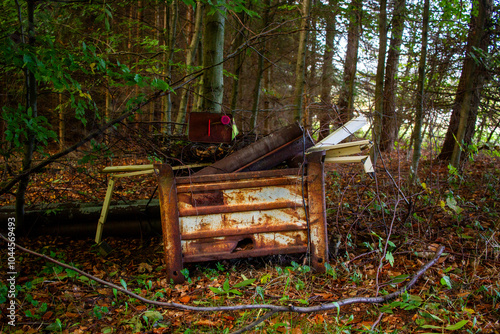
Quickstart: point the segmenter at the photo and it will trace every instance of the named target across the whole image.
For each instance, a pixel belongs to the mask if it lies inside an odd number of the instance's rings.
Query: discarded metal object
[[[374,173],[374,169],[369,155],[359,155],[353,156],[353,154],[357,154],[369,149],[373,146],[370,140],[363,140],[347,143],[338,144],[339,142],[348,137],[365,125],[367,124],[367,120],[364,116],[360,116],[348,122],[318,143],[307,150],[307,154],[323,151],[326,152],[326,156],[325,163],[342,163],[363,162],[365,173]]]
[[[198,112],[192,112],[189,116],[188,135],[188,139],[195,142],[214,143],[231,143],[233,131],[231,124],[232,121],[230,116],[218,113]]]
[[[205,175],[237,172],[246,171],[267,170],[272,168],[284,161],[291,159],[303,151],[304,145],[306,150],[315,144],[308,134],[304,135],[303,130],[298,124],[291,124],[241,149],[194,174],[195,175]],[[303,140],[305,137],[305,146]]]
[[[302,169],[288,169],[208,175],[174,178],[171,167],[165,164],[157,166],[159,173],[158,177],[165,256],[168,278],[181,283],[185,279],[180,273],[183,263],[291,253],[310,253],[311,265],[319,272],[324,271],[324,265],[328,260],[328,248],[324,197],[323,154],[319,152],[308,156],[308,161],[302,176]]]
[[[96,231],[95,241],[102,253],[106,255],[111,251],[109,246],[106,247],[107,244],[103,244],[102,239],[102,235],[105,222],[106,222],[113,192],[116,181],[121,178],[154,173],[154,165],[150,164],[151,165],[139,165],[117,166],[110,166],[103,169],[101,173],[110,173],[110,176],[106,193]],[[195,164],[193,165],[177,166],[172,169],[182,169],[200,167],[206,166],[206,164]]]

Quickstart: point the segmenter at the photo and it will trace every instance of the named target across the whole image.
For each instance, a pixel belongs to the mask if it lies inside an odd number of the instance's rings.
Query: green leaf
[[[120,279],[120,282],[124,289],[127,290],[127,283],[122,279]]]
[[[392,252],[387,252],[386,255],[386,260],[388,260],[391,266],[391,268],[394,264],[394,258]]]
[[[271,275],[270,274],[266,274],[262,276],[260,280],[261,283],[266,284],[269,280],[271,277]]]
[[[468,320],[463,320],[453,325],[448,326],[444,329],[452,331],[460,329],[465,326],[468,322]]]
[[[446,200],[446,202],[447,206],[451,208],[456,214],[459,214],[464,210],[458,206],[457,203],[457,202],[454,197],[448,197]]]
[[[144,312],[144,316],[149,319],[149,320],[154,322],[155,321],[162,320],[163,318],[162,314],[158,311],[154,310],[151,310]]]
[[[217,288],[213,287],[209,287],[210,290],[216,294],[223,294],[225,293],[224,290],[223,290],[219,287]]]
[[[243,281],[234,285],[234,288],[238,288],[253,284],[255,280],[256,279],[250,279]]]
[[[430,314],[430,317],[438,321],[442,322],[444,321],[435,315],[431,313],[427,313],[429,316]]]
[[[231,290],[227,291],[227,293],[232,293],[237,295],[241,295],[243,294],[239,291],[235,289],[229,289]]]
[[[403,275],[401,275],[397,276],[392,279],[392,283],[394,283],[394,284],[403,282],[410,276],[406,274]]]
[[[223,290],[227,292],[227,290],[228,292],[230,288],[229,281],[227,278],[223,285]]]
[[[439,329],[443,328],[441,326],[429,325],[423,325],[420,327],[425,328],[435,329]]]
[[[449,288],[450,289],[452,288],[451,281],[450,277],[448,276],[443,276],[440,281],[441,284]]]
[[[58,332],[62,331],[62,324],[59,318],[57,318],[54,323],[49,324],[46,328],[46,330],[51,331]]]

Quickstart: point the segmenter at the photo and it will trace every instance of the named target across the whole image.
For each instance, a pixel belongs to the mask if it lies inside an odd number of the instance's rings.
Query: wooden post
[[[103,229],[105,221],[106,221],[109,210],[112,195],[114,187],[116,181],[114,177],[112,176],[111,176],[108,183],[108,186],[100,216],[98,223],[96,234],[95,241],[98,245],[101,242]]]

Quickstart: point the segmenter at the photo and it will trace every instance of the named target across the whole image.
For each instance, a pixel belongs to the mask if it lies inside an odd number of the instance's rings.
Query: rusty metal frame
[[[181,273],[184,263],[279,254],[306,253],[310,252],[311,266],[320,272],[324,271],[324,265],[328,260],[328,247],[326,221],[323,164],[324,152],[308,154],[304,175],[302,168],[180,177],[175,178],[171,167],[165,164],[154,166],[158,171],[160,205],[166,266],[168,278],[176,282],[181,282],[185,279]]]

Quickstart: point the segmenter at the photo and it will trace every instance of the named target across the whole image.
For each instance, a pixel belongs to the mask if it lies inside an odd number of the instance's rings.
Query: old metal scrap
[[[312,266],[318,271],[324,271],[324,265],[328,260],[328,248],[324,196],[323,161],[323,153],[309,154],[304,177],[300,168],[249,172],[218,174],[175,178],[169,165],[158,165],[161,213],[164,238],[165,255],[168,277],[176,282],[182,282],[184,278],[179,274],[183,263],[269,255],[310,252]]]

